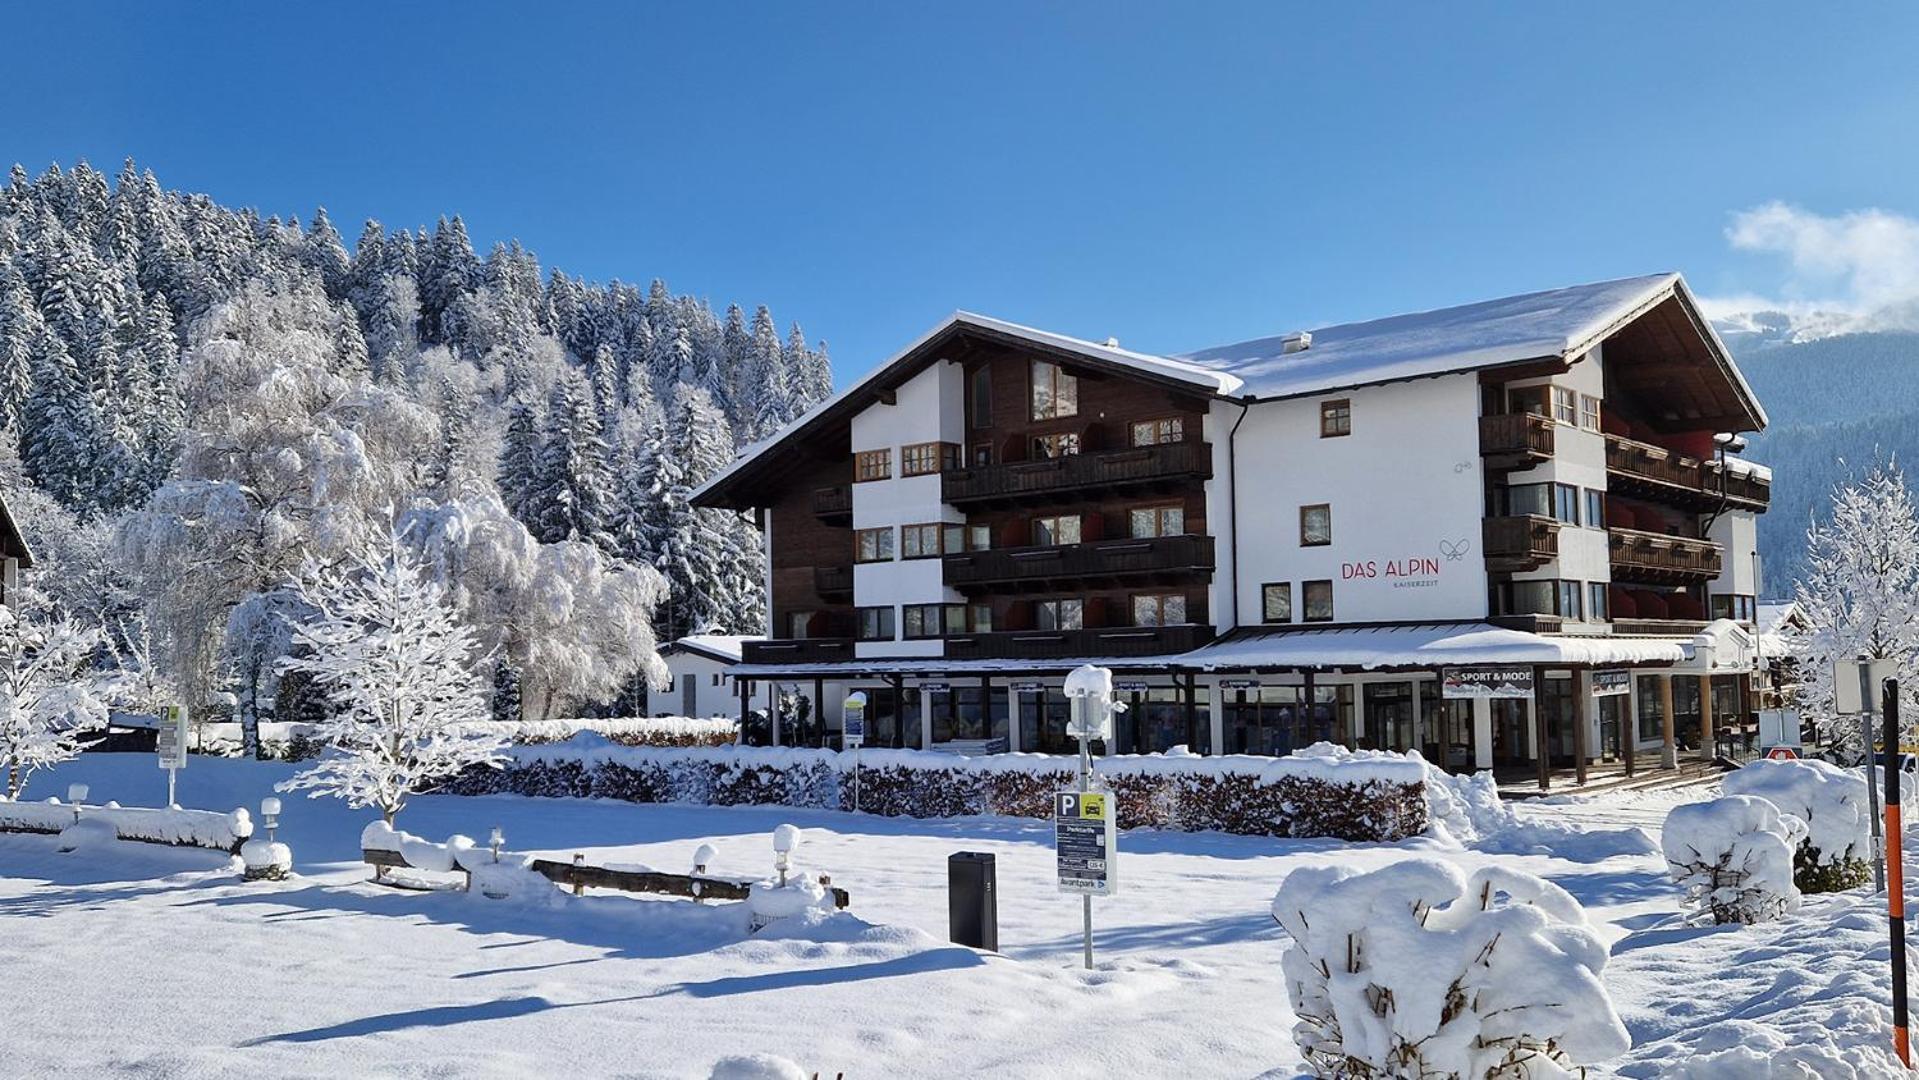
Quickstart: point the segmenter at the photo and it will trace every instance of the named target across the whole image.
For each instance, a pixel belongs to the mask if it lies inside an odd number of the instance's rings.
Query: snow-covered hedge
[[[1073,786],[1074,760],[1038,754],[1003,754],[972,758],[937,752],[873,749],[850,753],[815,749],[739,747],[669,749],[619,747],[584,735],[563,744],[516,749],[505,768],[468,770],[448,786],[453,793],[612,798],[628,801],[731,805],[752,804],[839,809],[853,808],[855,759],[858,765],[859,810],[887,816],[939,817],[987,814],[1050,817],[1053,793]],[[1120,826],[1222,831],[1249,834],[1388,842],[1423,832],[1428,822],[1424,765],[1416,756],[1347,750],[1322,743],[1289,757],[1162,755],[1116,756],[1096,760],[1096,773],[1117,798]]]
[[[697,718],[670,716],[663,717],[583,718],[518,721],[493,721],[459,725],[464,728],[506,735],[516,745],[543,745],[563,742],[583,733],[597,734],[613,744],[628,746],[673,747],[702,747],[727,745],[737,741],[738,723],[730,718]]]
[[[1682,805],[1671,810],[1662,829],[1662,849],[1672,875],[1702,922],[1751,924],[1775,919],[1799,909],[1800,891],[1794,881],[1794,855],[1808,834],[1804,821],[1782,813],[1768,800],[1746,795],[1734,795],[1706,802]]]
[[[246,809],[238,808],[230,812],[181,809],[135,808],[109,804],[104,806],[84,805],[82,818],[102,820],[111,823],[120,839],[178,846],[192,846],[237,853],[241,844],[253,833],[254,825]],[[59,834],[74,822],[74,808],[55,799],[39,802],[12,802],[0,799],[0,831]]]
[[[1624,1052],[1631,1042],[1601,982],[1608,948],[1589,927],[1581,905],[1560,887],[1528,874],[1488,865],[1467,878],[1450,864],[1413,858],[1363,873],[1339,865],[1297,869],[1284,880],[1271,906],[1274,917],[1294,939],[1280,962],[1297,1022],[1293,1036],[1314,1075],[1325,1077],[1555,1078]]]
[[[1760,759],[1726,775],[1721,784],[1726,795],[1747,795],[1765,799],[1783,813],[1803,820],[1810,831],[1794,853],[1794,880],[1802,893],[1838,892],[1863,884],[1871,875],[1871,800],[1864,774],[1817,760],[1768,761]]]

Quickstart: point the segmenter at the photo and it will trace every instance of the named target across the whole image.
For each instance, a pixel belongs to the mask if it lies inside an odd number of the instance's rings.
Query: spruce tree
[[[611,551],[614,545],[607,526],[611,500],[607,455],[600,419],[583,375],[568,367],[556,381],[551,392],[530,507],[529,529],[544,543],[574,540],[588,541]]]
[[[523,399],[515,398],[509,404],[507,426],[504,433],[497,480],[502,500],[514,517],[530,529],[534,528],[533,501],[537,488],[541,450],[539,421],[534,407]]]

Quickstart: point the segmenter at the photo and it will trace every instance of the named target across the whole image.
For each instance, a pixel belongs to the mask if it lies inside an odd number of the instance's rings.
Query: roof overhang
[[[34,564],[32,552],[4,499],[0,499],[0,555],[16,558],[22,568],[31,568]]]

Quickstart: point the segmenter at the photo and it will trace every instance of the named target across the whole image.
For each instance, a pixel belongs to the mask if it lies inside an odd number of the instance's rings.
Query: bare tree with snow
[[[280,672],[307,672],[324,688],[332,708],[318,733],[332,752],[279,787],[345,798],[353,808],[376,807],[390,826],[412,793],[472,766],[497,763],[507,740],[464,725],[489,718],[485,680],[478,669],[478,644],[450,607],[444,589],[396,530],[342,567],[331,567],[309,558],[292,585],[294,594],[317,614],[293,627],[294,654],[281,661]]]
[[[17,799],[30,773],[74,757],[85,744],[87,733],[104,725],[107,716],[99,679],[89,672],[91,660],[104,635],[96,628],[84,627],[67,617],[51,615],[30,586],[21,586],[0,610],[0,768],[5,772],[7,800]]]

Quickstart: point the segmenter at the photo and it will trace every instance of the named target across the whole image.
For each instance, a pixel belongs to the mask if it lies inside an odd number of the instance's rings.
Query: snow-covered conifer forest
[[[170,189],[129,160],[113,180],[84,161],[33,176],[16,164],[0,193],[0,427],[6,494],[39,559],[38,577],[56,614],[104,631],[117,653],[150,655],[192,703],[229,703],[246,723],[277,697],[285,709],[320,700],[296,673],[282,696],[277,663],[293,647],[289,628],[312,614],[290,582],[305,559],[336,563],[401,522],[496,665],[495,712],[635,708],[646,676],[657,672],[649,621],[662,641],[693,630],[750,631],[763,621],[758,534],[737,514],[689,508],[686,496],[745,444],[763,438],[831,392],[829,359],[795,324],[783,332],[770,312],[671,293],[665,284],[590,283],[540,265],[517,241],[477,254],[457,214],[418,229],[365,222],[351,247],[322,208],[305,221],[223,206],[204,196]],[[633,629],[644,650],[609,642],[608,625]]]

